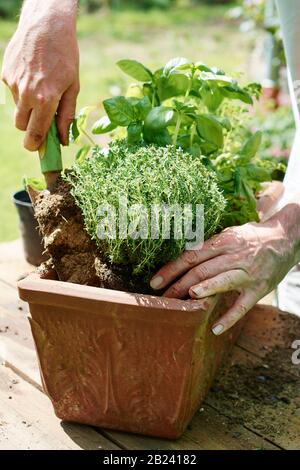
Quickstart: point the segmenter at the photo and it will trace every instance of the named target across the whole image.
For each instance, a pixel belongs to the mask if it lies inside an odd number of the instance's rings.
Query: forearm
[[[26,131],[24,142],[25,148],[31,151],[35,151],[40,148],[45,139],[53,119],[55,116],[61,144],[68,145],[69,126],[74,118],[77,97],[79,90],[79,53],[76,32],[77,0],[25,0],[22,9],[17,29],[6,49],[3,62],[2,78],[11,90],[16,104],[15,125],[19,130]]]
[[[45,18],[45,16],[53,17],[53,15],[57,17],[61,16],[65,19],[68,17],[74,20],[74,24],[76,18],[77,12],[78,0],[25,0],[22,9],[20,17],[20,24],[24,23],[33,18]]]

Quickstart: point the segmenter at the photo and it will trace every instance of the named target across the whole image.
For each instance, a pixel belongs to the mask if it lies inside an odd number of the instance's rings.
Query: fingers
[[[193,286],[196,286],[198,283],[211,278],[226,271],[240,268],[240,258],[234,255],[221,255],[198,265],[193,268],[168,289],[164,294],[164,297],[182,299],[187,297],[189,293],[189,289]]]
[[[22,131],[26,131],[29,121],[32,109],[29,102],[26,100],[22,99],[21,98],[17,104],[15,112],[15,127],[20,130]]]
[[[69,145],[69,129],[71,124],[75,117],[76,106],[76,102],[79,91],[79,85],[72,85],[64,94],[61,99],[58,109],[57,116],[57,124],[59,136],[60,140],[63,145]]]
[[[214,295],[219,293],[226,292],[233,290],[239,289],[244,286],[249,281],[249,277],[247,273],[241,269],[236,269],[219,274],[212,278],[204,281],[190,288],[189,293],[192,298],[198,299]]]
[[[150,284],[153,289],[162,289],[188,270],[203,262],[222,254],[229,249],[231,241],[225,232],[224,232],[204,242],[202,249],[185,251],[177,260],[169,262],[162,268],[158,272],[151,280]]]
[[[220,335],[224,333],[228,330],[240,320],[260,299],[260,297],[256,291],[249,289],[239,296],[239,297],[234,304],[223,317],[222,317],[213,325],[212,330],[215,335]]]
[[[39,104],[32,110],[29,120],[24,141],[24,146],[27,150],[31,151],[35,151],[39,149],[44,141],[51,124],[51,122],[57,110],[58,102],[54,100],[44,101],[40,100]]]

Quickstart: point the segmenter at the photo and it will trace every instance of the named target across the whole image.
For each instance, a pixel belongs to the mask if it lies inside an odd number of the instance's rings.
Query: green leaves
[[[250,94],[245,90],[239,87],[239,86],[235,84],[233,85],[225,86],[221,88],[221,92],[223,96],[230,99],[234,99],[239,100],[247,104],[253,104],[253,100]]]
[[[140,139],[140,136],[142,128],[142,122],[144,121],[151,109],[151,103],[148,97],[146,96],[141,99],[133,97],[126,98],[121,96],[103,101],[103,104],[108,116],[102,118],[95,123],[92,130],[94,134],[101,134],[112,131],[119,126],[124,127],[128,127],[129,142],[134,143]],[[141,130],[138,132],[136,125]],[[137,137],[138,133],[139,137]]]
[[[261,86],[254,84],[243,87],[234,79],[218,68],[208,66],[200,61],[192,62],[182,57],[176,57],[160,68],[152,72],[140,62],[128,59],[117,62],[120,69],[136,81],[130,87],[125,96],[118,96],[105,100],[103,104],[107,115],[97,120],[92,128],[92,133],[99,135],[114,131],[119,140],[127,130],[125,148],[135,147],[147,149],[149,145],[155,144],[154,148],[172,146],[174,153],[181,149],[194,161],[200,161],[214,171],[227,202],[227,210],[220,226],[244,223],[257,218],[255,197],[261,183],[270,179],[270,169],[260,164],[256,156],[261,140],[261,133],[257,132],[251,135],[247,113],[248,108],[259,95]],[[72,126],[71,132],[73,140],[77,141],[82,134],[91,140],[86,130],[90,108],[84,108]],[[92,160],[88,157],[91,147],[89,143],[79,151],[76,158],[79,163]],[[111,167],[113,157],[111,153],[104,163]],[[97,149],[92,155],[103,155]]]
[[[215,117],[211,115],[198,115],[197,118],[197,129],[199,136],[209,143],[214,144],[218,148],[222,147],[224,142],[223,135],[223,128],[219,121]]]
[[[162,76],[160,78],[157,82],[157,91],[160,101],[164,101],[172,97],[183,96],[185,95],[188,89],[190,80],[186,75],[178,73],[179,74],[173,74],[168,77]]]
[[[137,123],[139,122],[135,123],[132,123],[129,125],[127,130],[128,134],[128,142],[129,144],[134,145],[140,142],[141,140],[143,127],[142,123]]]
[[[139,100],[135,102],[134,106],[137,116],[137,118],[143,121],[147,116],[149,112],[150,112],[152,108],[151,103],[147,95],[144,98]]]
[[[129,99],[127,99],[123,96],[119,96],[109,99],[105,100],[103,103],[105,110],[111,122],[116,125],[123,126],[127,126],[133,121],[135,117],[134,112],[134,108]]]
[[[169,145],[172,141],[174,146],[179,146],[194,154],[210,155],[224,147],[224,134],[232,132],[232,126],[228,116],[220,112],[226,100],[239,100],[248,104],[252,103],[251,92],[258,94],[258,85],[252,85],[248,89],[239,87],[238,83],[219,68],[210,67],[199,61],[194,63],[183,57],[177,57],[168,61],[166,65],[153,72],[136,60],[125,59],[118,62],[118,66],[127,74],[142,83],[131,85],[126,95],[107,99],[103,103],[107,116],[100,119],[95,123],[92,129],[93,134],[102,134],[113,131],[119,127],[127,127],[127,139],[129,143],[134,144],[143,141],[160,145]]]
[[[163,76],[168,77],[172,74],[177,72],[179,70],[188,70],[192,64],[186,58],[178,57],[177,58],[171,59],[165,66],[163,70]]]
[[[175,111],[172,108],[160,106],[161,107],[156,107],[152,109],[148,115],[145,120],[145,128],[150,129],[155,131],[164,129],[173,123],[174,124]]]
[[[91,149],[91,145],[87,144],[86,143],[77,153],[75,159],[78,163],[82,163],[86,158]]]
[[[90,113],[96,108],[93,106],[88,106],[81,109],[77,117],[73,122],[71,125],[70,130],[70,138],[72,142],[78,142],[79,138],[83,135],[87,135],[86,133],[86,129],[88,121],[88,120]]]
[[[261,143],[262,137],[262,133],[258,131],[248,139],[242,148],[240,153],[249,160],[251,160],[256,154],[258,150]]]
[[[229,84],[233,84],[234,82],[234,80],[232,78],[222,74],[222,75],[216,74],[218,73],[208,72],[202,72],[200,75],[200,79],[206,81],[213,81],[217,83],[218,85],[225,86]]]
[[[121,60],[117,62],[117,64],[122,71],[136,80],[141,82],[150,81],[152,80],[152,75],[151,71],[142,64],[139,62],[135,60],[125,59],[126,60]]]
[[[28,185],[36,191],[42,191],[46,189],[46,184],[45,179],[33,178],[34,177],[29,178],[25,176],[23,178],[23,185],[24,189],[27,189]]]
[[[117,124],[112,123],[109,118],[108,116],[104,116],[94,123],[94,124],[92,128],[92,133],[95,134],[104,134],[113,130],[117,127]]]

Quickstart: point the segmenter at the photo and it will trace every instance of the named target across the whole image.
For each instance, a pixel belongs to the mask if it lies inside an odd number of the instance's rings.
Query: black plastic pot
[[[43,254],[44,249],[42,239],[38,230],[38,224],[35,218],[33,207],[28,194],[26,190],[24,190],[17,192],[13,195],[13,201],[18,213],[19,219],[19,225],[22,237],[24,249],[25,257],[28,262],[34,266],[38,266],[47,259],[47,256]]]

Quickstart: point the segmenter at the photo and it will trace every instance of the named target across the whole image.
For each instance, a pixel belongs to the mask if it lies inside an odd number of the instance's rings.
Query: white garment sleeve
[[[285,53],[287,62],[290,94],[296,126],[296,135],[290,157],[286,176],[284,181],[285,189],[285,194],[280,205],[282,206],[290,199],[299,192],[300,184],[300,0],[276,0],[282,31]]]

